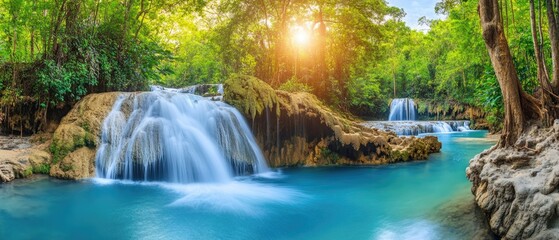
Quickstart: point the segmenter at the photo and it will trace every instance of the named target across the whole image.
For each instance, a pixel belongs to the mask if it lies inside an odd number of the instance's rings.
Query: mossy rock
[[[276,114],[280,114],[278,98],[274,89],[269,85],[255,77],[244,75],[234,75],[224,82],[224,88],[228,90],[224,94],[224,101],[234,106],[245,114],[253,119],[260,114],[266,109],[276,109]]]
[[[244,113],[247,118],[251,119],[252,129],[271,167],[298,166],[302,165],[311,166],[328,165],[332,164],[341,165],[383,164],[392,162],[424,159],[436,148],[430,147],[433,143],[420,139],[402,139],[395,134],[361,126],[350,114],[338,111],[327,106],[312,94],[303,92],[288,92],[274,89],[266,83],[254,77],[243,75],[236,75],[224,82],[224,100]],[[276,112],[275,116],[264,111],[267,109]]]
[[[81,147],[86,146],[91,147],[95,147],[95,140],[93,139],[93,135],[81,127],[74,125],[64,124],[66,125],[62,125],[55,131],[52,143],[50,149],[53,156],[53,163],[57,163],[65,157],[69,153]]]
[[[56,177],[68,179],[76,179],[89,177],[93,176],[94,172],[93,166],[96,149],[100,141],[102,123],[112,108],[119,96],[127,93],[119,93],[113,92],[88,95],[78,102],[74,107],[63,119],[53,136],[52,142],[50,146],[50,151],[53,156],[50,169],[50,175]]]

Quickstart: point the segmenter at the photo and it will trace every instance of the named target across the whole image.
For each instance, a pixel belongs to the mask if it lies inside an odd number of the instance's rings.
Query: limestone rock
[[[558,214],[559,200],[559,130],[556,123],[552,128],[542,129],[534,126],[517,141],[516,146],[504,149],[494,148],[484,151],[472,159],[466,171],[467,176],[472,183],[472,192],[475,196],[476,202],[485,213],[488,218],[492,231],[505,239],[559,239],[559,218]]]
[[[70,153],[58,164],[53,165],[50,172],[51,176],[64,179],[78,179],[87,178],[95,175],[95,168],[94,161],[96,150],[86,147],[82,147]]]
[[[23,173],[24,169],[24,165],[15,161],[7,160],[3,160],[5,161],[0,161],[0,181],[3,182],[8,182],[13,180],[21,174]]]
[[[235,76],[225,82],[225,88],[224,101],[236,107],[250,119],[252,130],[263,151],[270,166],[275,167],[304,165],[308,166],[327,165],[344,165],[383,164],[402,161],[427,159],[428,154],[440,151],[440,144],[436,137],[420,138],[400,138],[393,133],[389,133],[361,126],[357,121],[327,107],[313,95],[308,93],[291,93],[273,89],[261,80],[248,76]]]
[[[50,149],[53,156],[52,164],[50,172],[51,176],[67,179],[78,179],[90,177],[94,175],[94,164],[96,148],[100,141],[102,123],[107,114],[109,113],[119,96],[128,95],[124,93],[111,92],[109,93],[90,94],[85,97],[75,105],[73,109],[64,117],[54,134]]]
[[[50,161],[50,154],[45,151],[44,145],[35,145],[30,142],[29,138],[9,137],[2,136],[0,139],[0,182],[8,182],[18,178],[23,178],[27,177],[33,173],[35,169],[39,169],[40,166],[47,165]]]

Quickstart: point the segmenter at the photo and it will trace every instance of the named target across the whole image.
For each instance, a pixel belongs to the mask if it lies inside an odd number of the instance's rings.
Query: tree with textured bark
[[[547,11],[549,35],[551,43],[552,67],[552,83],[555,88],[559,88],[559,27],[557,21],[559,21],[559,12],[555,12],[555,8],[559,7],[559,3],[557,0],[554,5],[553,0],[546,0],[546,5]]]
[[[501,147],[505,147],[514,145],[516,141],[527,125],[530,120],[540,120],[542,113],[539,101],[535,98],[523,91],[514,65],[513,60],[505,34],[499,6],[499,0],[479,0],[479,12],[483,37],[498,81],[500,86],[504,102],[505,111],[503,132],[499,144]]]

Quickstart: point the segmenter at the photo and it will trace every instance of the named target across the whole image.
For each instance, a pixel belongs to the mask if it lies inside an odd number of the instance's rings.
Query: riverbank
[[[555,239],[559,238],[558,212],[559,200],[559,120],[555,120],[554,126],[547,128],[542,128],[534,125],[525,131],[513,147],[503,148],[492,148],[481,153],[471,160],[467,171],[467,175],[472,184],[471,192],[474,194],[476,202],[486,214],[493,232],[506,239]]]

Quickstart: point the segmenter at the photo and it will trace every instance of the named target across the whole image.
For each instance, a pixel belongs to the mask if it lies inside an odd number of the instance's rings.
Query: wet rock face
[[[66,179],[80,179],[94,176],[95,172],[95,168],[94,164],[96,149],[100,141],[102,122],[112,108],[114,103],[122,93],[111,92],[111,93],[90,94],[85,97],[75,105],[73,109],[63,118],[58,128],[54,133],[50,150],[53,156],[50,175],[54,177]]]
[[[559,200],[559,120],[552,127],[547,129],[541,129],[534,127],[525,133],[517,142],[515,147],[501,149],[495,148],[484,151],[471,160],[467,172],[467,177],[473,184],[472,189],[476,202],[488,217],[491,230],[504,239],[559,239],[559,218],[558,214]]]
[[[401,138],[393,134],[365,127],[329,108],[319,101],[314,95],[306,93],[291,93],[273,90],[269,85],[253,77],[247,76],[235,76],[225,82],[225,89],[224,100],[238,109],[245,114],[251,124],[252,130],[263,151],[270,167],[296,166],[303,165],[307,166],[330,165],[366,165],[383,164],[402,161],[427,159],[428,154],[440,151],[440,144],[436,137],[420,138],[413,137]]]

